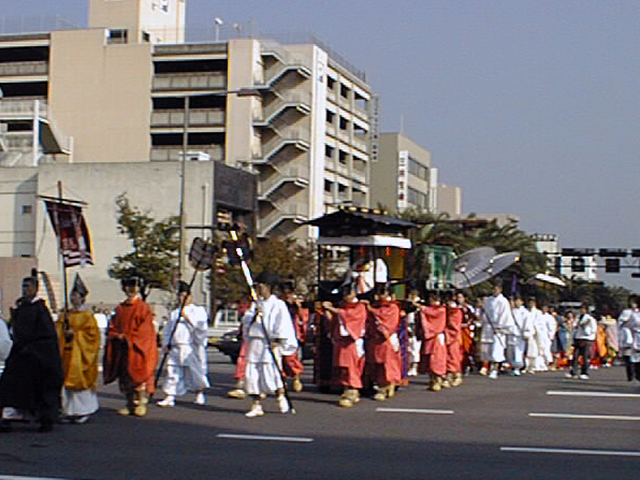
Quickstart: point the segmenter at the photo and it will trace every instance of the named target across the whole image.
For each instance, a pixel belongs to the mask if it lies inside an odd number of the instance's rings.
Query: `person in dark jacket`
[[[12,309],[10,322],[13,335],[13,346],[5,365],[5,369],[0,380],[0,412],[7,406],[32,414],[40,424],[38,432],[50,432],[58,415],[60,404],[60,395],[63,379],[62,369],[57,336],[55,326],[45,302],[37,296],[38,289],[37,272],[33,272],[31,277],[24,278],[22,284],[23,295],[16,303],[16,308]],[[0,425],[0,432],[9,432],[12,428],[10,424],[3,421]]]

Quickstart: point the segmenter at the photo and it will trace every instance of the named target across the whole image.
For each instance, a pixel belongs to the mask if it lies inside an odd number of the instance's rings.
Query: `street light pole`
[[[184,254],[185,250],[184,246],[185,238],[185,225],[186,221],[185,216],[185,198],[186,176],[186,167],[188,144],[188,134],[190,110],[190,99],[188,95],[184,99],[184,111],[183,134],[182,157],[180,172],[180,199],[179,220],[180,224],[179,237],[179,260],[178,264],[179,274],[179,278],[183,279]]]

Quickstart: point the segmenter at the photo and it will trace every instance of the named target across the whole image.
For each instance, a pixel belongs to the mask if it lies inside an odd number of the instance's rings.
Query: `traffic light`
[[[584,258],[580,257],[573,257],[571,260],[571,268],[572,272],[578,273],[585,272],[585,262]]]
[[[618,258],[606,258],[605,261],[605,272],[608,273],[619,273],[620,271],[620,259]]]

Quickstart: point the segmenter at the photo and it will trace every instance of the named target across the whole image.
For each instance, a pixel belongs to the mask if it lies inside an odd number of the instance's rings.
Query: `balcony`
[[[48,74],[48,61],[27,61],[25,62],[16,62],[0,63],[0,76],[40,76]]]
[[[33,148],[33,132],[14,132],[5,134],[4,139],[4,144],[7,151],[15,150],[16,151],[31,151]]]
[[[187,91],[210,90],[215,90],[226,89],[227,83],[227,77],[225,73],[199,73],[197,74],[159,74],[154,76],[152,87],[154,92],[169,91]]]
[[[183,151],[182,147],[176,146],[155,146],[151,148],[150,160],[159,162],[166,161],[179,161],[182,159]],[[209,155],[212,161],[220,161],[224,160],[224,146],[220,145],[204,145],[200,146],[196,145],[189,145],[187,150],[188,154],[196,152],[203,152]]]
[[[189,112],[189,127],[196,127],[219,126],[224,126],[225,122],[225,113],[224,109],[191,109]],[[151,119],[151,127],[184,127],[185,115],[184,110],[178,109],[174,110],[161,110],[152,112]]]
[[[0,99],[0,120],[32,120],[35,114],[35,101],[38,100],[39,104],[38,109],[38,117],[47,118],[48,112],[48,106],[47,101],[43,99],[31,99],[20,97],[16,97],[12,98]]]
[[[277,173],[273,175],[264,181],[260,182],[258,190],[258,197],[262,200],[268,200],[268,197],[282,186],[286,184],[291,184],[303,188],[309,185],[309,169],[305,167],[290,167],[286,168],[278,169]]]

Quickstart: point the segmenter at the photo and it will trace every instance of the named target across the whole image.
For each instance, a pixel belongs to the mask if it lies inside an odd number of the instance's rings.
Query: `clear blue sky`
[[[405,134],[431,151],[444,183],[462,187],[464,212],[507,212],[519,215],[525,231],[559,234],[563,246],[640,248],[640,0],[394,0],[305,0],[187,0],[187,25],[213,29],[213,19],[220,16],[226,24],[255,22],[257,29],[264,32],[313,32],[367,73],[369,83],[381,97],[383,131],[399,131],[402,122]],[[0,0],[0,16],[14,17],[21,15],[58,15],[85,26],[88,0]],[[640,279],[625,283],[640,291]]]

